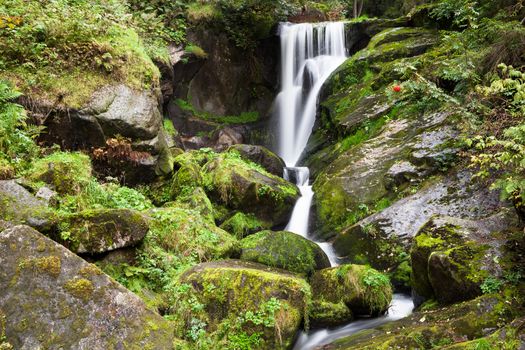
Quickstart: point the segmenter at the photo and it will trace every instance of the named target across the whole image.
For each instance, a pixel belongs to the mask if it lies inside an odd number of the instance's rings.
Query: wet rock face
[[[299,329],[306,306],[309,287],[305,281],[295,275],[282,270],[270,268],[264,265],[238,260],[227,260],[200,264],[190,269],[181,276],[178,282],[190,285],[200,303],[204,304],[204,311],[209,331],[213,331],[223,322],[230,322],[234,324],[239,315],[245,315],[248,311],[255,312],[270,301],[279,303],[280,307],[274,311],[275,325],[255,324],[251,323],[241,325],[248,328],[250,332],[261,332],[262,341],[258,348],[265,349],[288,349],[292,346],[296,333]],[[214,293],[203,293],[202,291],[212,286]]]
[[[175,99],[181,99],[186,100],[193,105],[198,112],[207,113],[220,116],[237,115],[247,111],[257,111],[261,117],[268,116],[275,93],[277,72],[278,46],[278,40],[276,36],[261,41],[250,59],[253,64],[247,64],[246,51],[238,48],[229,40],[226,34],[218,34],[207,28],[201,27],[188,33],[189,41],[201,47],[207,55],[201,58],[191,57],[187,60],[177,62],[175,66]],[[171,103],[170,117],[175,121],[183,116],[183,112]]]
[[[406,260],[413,238],[431,217],[435,215],[443,215],[475,220],[484,218],[499,211],[501,207],[498,194],[484,187],[471,181],[471,176],[468,172],[464,171],[447,178],[440,180],[410,196],[402,199],[380,212],[367,217],[356,224],[343,230],[336,238],[334,242],[334,247],[339,254],[347,257],[352,261],[367,262],[376,268],[390,270],[396,268],[402,260]]]
[[[142,348],[171,349],[174,338],[169,325],[161,316],[149,310],[139,298],[105,275],[95,266],[86,262],[60,245],[54,242],[27,226],[17,226],[0,232],[0,261],[2,266],[0,276],[0,315],[5,317],[5,334],[8,342],[16,349],[28,350],[40,348],[61,349],[93,349]]]
[[[404,119],[391,121],[379,135],[339,155],[332,163],[328,165],[314,183],[315,199],[320,226],[320,233],[323,237],[327,238],[337,232],[336,228],[349,222],[348,215],[352,213],[354,222],[368,210],[373,210],[377,203],[386,198],[394,198],[398,190],[411,184],[411,180],[424,178],[439,171],[441,166],[439,161],[440,153],[446,141],[458,133],[451,125],[455,117],[447,113],[436,113],[408,120]],[[424,135],[432,135],[433,142],[429,142]],[[416,161],[415,154],[423,154],[427,157],[418,156]],[[450,154],[454,154],[454,150],[450,150]],[[442,163],[446,164],[447,158]]]

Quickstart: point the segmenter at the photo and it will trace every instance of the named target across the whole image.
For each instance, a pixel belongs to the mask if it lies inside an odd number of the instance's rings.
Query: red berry
[[[393,88],[393,91],[396,92],[400,92],[401,90],[401,86],[397,85],[396,84]]]

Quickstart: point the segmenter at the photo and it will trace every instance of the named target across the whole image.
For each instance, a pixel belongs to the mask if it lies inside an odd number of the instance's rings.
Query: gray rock
[[[225,127],[217,132],[215,136],[216,140],[213,148],[217,151],[224,151],[229,147],[238,144],[242,144],[245,140],[243,134],[236,129],[229,127]]]
[[[127,349],[139,348],[168,349],[173,348],[173,332],[170,325],[159,315],[148,309],[140,299],[103,273],[95,266],[86,262],[65,248],[59,245],[27,226],[17,226],[0,232],[0,286],[0,315],[5,315],[5,339],[16,349],[26,350],[39,349]]]
[[[420,174],[417,168],[411,163],[405,160],[394,163],[386,173],[386,178],[385,187],[388,189],[392,189],[410,181],[417,178]]]
[[[20,185],[14,180],[0,180],[0,219],[15,223],[24,223],[38,229],[42,229],[47,228],[50,224],[50,219],[51,213],[45,201],[34,196],[30,192]]]
[[[44,201],[49,206],[55,207],[58,203],[59,198],[58,197],[58,193],[45,186],[44,186],[39,189],[35,195],[35,197]]]
[[[501,233],[517,228],[519,224],[516,213],[510,209],[504,209],[498,213],[486,218],[478,220],[468,220],[445,216],[434,216],[420,229],[414,239],[410,250],[412,267],[412,284],[415,295],[419,297],[419,301],[430,298],[434,298],[443,304],[447,304],[473,298],[481,294],[480,284],[489,276],[502,276],[502,268],[498,261],[502,260],[504,255],[503,248],[506,241]]]
[[[413,238],[429,219],[435,215],[442,215],[455,217],[461,219],[479,220],[489,216],[499,211],[503,205],[499,200],[498,194],[471,180],[471,175],[466,170],[455,175],[440,180],[426,187],[415,194],[400,200],[381,212],[374,214],[347,228],[337,236],[334,242],[334,247],[340,255],[348,257],[351,261],[364,260],[376,268],[387,270],[395,269],[406,256],[410,249]]]
[[[75,214],[63,219],[67,225],[61,225],[61,227],[66,227],[68,231],[62,230],[61,237],[70,236],[61,243],[66,245],[69,249],[77,253],[84,253],[95,254],[107,252],[117,249],[135,245],[141,241],[149,230],[148,224],[144,216],[138,212],[127,209],[99,209],[97,210],[88,210]]]
[[[161,125],[162,119],[159,109],[158,98],[150,92],[144,91],[135,91],[128,87],[121,84],[122,85],[107,86],[94,93],[90,102],[85,108],[80,111],[81,114],[95,117],[100,124],[105,135],[120,135],[134,139],[138,139],[145,140],[155,138],[158,134]]]
[[[314,198],[321,227],[319,229],[321,235],[327,238],[335,233],[334,228],[343,223],[349,213],[362,213],[362,207],[373,208],[381,199],[398,196],[394,190],[391,173],[399,162],[410,161],[410,155],[415,151],[425,150],[430,159],[432,152],[437,153],[441,148],[446,149],[445,145],[446,138],[453,123],[454,116],[448,113],[439,112],[410,119],[397,119],[388,123],[380,134],[369,140],[340,154],[333,162],[328,165],[314,183],[314,189],[317,194]],[[427,176],[435,173],[441,169],[438,162],[425,161],[418,164],[412,162],[416,167],[415,171]],[[422,144],[421,135],[428,132],[444,136],[432,145]]]

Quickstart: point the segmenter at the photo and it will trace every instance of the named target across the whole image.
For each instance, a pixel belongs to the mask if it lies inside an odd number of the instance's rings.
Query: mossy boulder
[[[240,331],[249,337],[256,333],[259,334],[260,341],[255,348],[260,349],[287,349],[291,347],[306,312],[310,288],[304,280],[283,270],[273,269],[261,264],[236,260],[220,261],[200,264],[183,273],[178,282],[191,286],[191,292],[204,308],[202,314],[194,314],[194,317],[200,317],[207,325],[207,331],[213,333],[228,323],[228,333],[234,335]]]
[[[182,194],[184,192],[196,187],[201,187],[203,182],[202,176],[200,172],[201,170],[200,166],[194,163],[186,163],[181,166],[176,172],[173,177],[171,188],[171,195],[173,199],[176,199],[178,195]]]
[[[503,253],[500,248],[505,243],[498,235],[503,230],[507,230],[512,222],[512,213],[504,211],[484,220],[477,221],[465,220],[443,216],[434,216],[422,227],[414,238],[410,252],[413,269],[412,280],[412,285],[417,295],[425,299],[433,298],[443,304],[447,304],[459,301],[471,299],[481,294],[480,285],[490,276],[496,277],[502,274],[500,265],[495,262],[502,259]]]
[[[242,212],[236,212],[236,213],[224,221],[220,226],[223,229],[227,231],[239,239],[241,239],[257,232],[267,229],[271,228],[271,223],[260,220],[253,214],[246,214]]]
[[[183,207],[167,207],[150,210],[148,213],[151,231],[148,235],[145,241],[146,250],[158,247],[164,250],[178,254],[182,256],[194,255],[196,259],[201,261],[213,259],[226,258],[237,255],[239,249],[237,240],[227,232],[219,228],[211,221],[202,216],[199,211],[194,210]]]
[[[281,268],[289,271],[309,276],[315,271],[330,267],[330,261],[322,249],[314,242],[294,233],[285,231],[261,231],[244,239],[240,242],[241,248],[241,260],[253,261],[273,267]]]
[[[482,296],[470,301],[460,303],[445,307],[416,312],[405,318],[393,322],[389,322],[374,329],[363,330],[352,335],[338,339],[326,346],[336,350],[351,349],[375,350],[380,349],[454,349],[468,340],[469,345],[475,344],[474,339],[495,335],[501,335],[505,329],[505,325],[509,323],[523,311],[517,291],[506,290],[502,295]],[[499,349],[503,341],[494,339],[495,346],[479,347],[483,349]],[[475,345],[465,349],[476,349]],[[460,350],[466,347],[459,347]]]
[[[313,328],[322,328],[333,327],[349,323],[353,318],[352,312],[344,302],[334,303],[318,300],[313,300],[309,310],[309,316],[310,326]]]
[[[138,297],[107,276],[95,266],[86,262],[65,248],[27,226],[17,226],[0,232],[0,258],[2,265],[0,272],[0,326],[2,336],[0,342],[7,341],[16,349],[35,349],[39,348],[58,349],[114,349],[118,348],[135,349],[151,348],[158,349],[170,349],[174,347],[174,337],[171,325],[159,315],[148,309]]]
[[[418,187],[417,193],[401,199],[382,211],[369,216],[353,225],[346,227],[335,239],[333,245],[338,255],[348,258],[351,263],[368,264],[377,269],[389,272],[392,276],[396,275],[400,268],[406,270],[406,265],[409,260],[410,249],[414,237],[422,226],[434,215],[442,215],[473,220],[483,219],[497,212],[502,206],[498,194],[473,181],[469,172],[464,171],[450,175],[446,178],[438,178],[430,179]],[[393,283],[406,286],[406,276],[399,280],[393,281]]]
[[[274,175],[282,177],[284,167],[286,166],[284,161],[277,155],[266,148],[258,145],[252,145],[241,144],[235,145],[229,148],[230,151],[236,151],[240,154],[242,158],[261,165],[265,170]]]
[[[87,184],[91,179],[91,175],[92,171],[90,159],[87,155],[80,153],[57,152],[35,161],[28,177],[29,180],[36,182],[43,182],[49,185],[61,195],[68,194],[78,194]]]
[[[383,313],[388,309],[392,298],[392,288],[388,277],[381,273],[367,266],[346,264],[338,267],[325,269],[315,272],[311,280],[314,299],[337,304],[341,302],[345,303],[354,314],[363,315],[375,315]]]
[[[206,164],[203,168],[205,175],[205,185],[215,200],[233,209],[240,210],[247,213],[252,213],[261,220],[270,222],[274,225],[286,224],[295,203],[299,196],[299,190],[295,185],[279,177],[269,173],[255,163],[243,161],[237,153],[228,152],[218,155],[215,159]]]
[[[201,187],[196,187],[192,189],[189,188],[178,196],[174,204],[179,207],[185,208],[196,211],[205,219],[213,224],[215,222],[214,217],[214,209],[212,204],[205,192]]]
[[[95,209],[93,210],[87,210],[65,217],[59,225],[60,234],[57,238],[71,250],[77,253],[84,253],[95,254],[107,252],[117,249],[135,245],[142,241],[149,229],[148,223],[144,215],[136,211],[125,209]]]
[[[416,28],[399,27],[386,29],[373,37],[367,48],[356,54],[358,60],[366,60],[371,63],[374,62],[380,62],[391,61],[399,58],[416,56],[422,54],[430,48],[438,43],[440,38],[437,31],[423,28]]]
[[[20,224],[22,223],[38,229],[49,229],[52,225],[54,215],[51,209],[48,208],[45,201],[34,196],[28,190],[22,186],[15,180],[0,180],[0,219],[10,222]]]

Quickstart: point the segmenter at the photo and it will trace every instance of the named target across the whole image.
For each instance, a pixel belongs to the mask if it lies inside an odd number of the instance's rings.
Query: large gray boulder
[[[104,87],[93,94],[91,102],[84,108],[80,112],[81,115],[86,115],[93,116],[97,121],[105,135],[120,135],[133,139],[146,140],[155,138],[158,134],[161,126],[162,118],[159,109],[158,97],[148,90],[136,91],[122,84],[109,86]]]
[[[159,102],[161,98],[159,90],[134,90],[122,84],[104,86],[95,91],[88,102],[80,107],[72,108],[57,108],[44,102],[37,106],[31,105],[30,101],[22,100],[22,104],[26,104],[33,115],[43,117],[50,115],[45,119],[46,133],[41,138],[48,143],[56,143],[65,147],[78,149],[94,147],[103,147],[107,139],[119,135],[130,138],[136,144],[145,150],[157,153],[161,144],[159,136],[162,123]]]
[[[338,254],[347,257],[350,261],[358,263],[367,263],[376,268],[389,271],[395,271],[403,262],[408,260],[408,256],[413,239],[430,218],[436,215],[452,216],[459,219],[480,220],[490,216],[499,211],[503,205],[499,200],[499,194],[471,181],[471,173],[464,171],[429,184],[415,194],[398,201],[391,206],[380,212],[372,215],[345,229],[337,236],[334,242],[334,247]]]
[[[104,274],[95,266],[86,262],[62,246],[49,239],[27,226],[17,226],[0,232],[0,286],[0,315],[5,321],[5,340],[16,349],[27,350],[36,349],[173,349],[174,336],[170,324],[159,315],[148,309],[138,297]]]
[[[388,202],[398,197],[401,190],[412,185],[411,178],[423,179],[439,171],[457,152],[445,143],[459,133],[453,125],[456,116],[447,112],[438,112],[409,119],[396,119],[387,124],[377,136],[343,152],[323,170],[314,183],[315,201],[320,227],[319,232],[323,237],[328,238],[339,232],[338,227],[344,227],[352,224],[381,206],[383,202]],[[399,166],[401,162],[410,163],[410,176]]]

